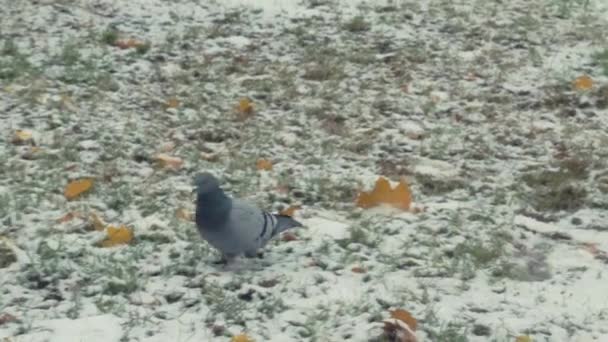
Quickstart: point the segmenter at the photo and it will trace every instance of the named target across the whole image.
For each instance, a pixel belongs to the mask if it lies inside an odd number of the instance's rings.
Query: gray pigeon
[[[254,257],[259,249],[265,246],[269,240],[286,230],[290,228],[303,226],[299,222],[288,216],[268,213],[245,201],[238,199],[233,199],[226,195],[220,187],[217,179],[209,172],[196,175],[195,180],[197,196],[195,218],[198,229],[202,237],[211,245],[222,253],[224,262],[229,261],[238,255],[243,254],[248,257]]]

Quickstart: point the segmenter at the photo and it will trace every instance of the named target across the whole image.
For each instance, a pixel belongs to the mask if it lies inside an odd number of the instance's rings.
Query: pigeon
[[[247,257],[255,257],[259,249],[263,247],[275,236],[288,229],[302,226],[302,224],[289,216],[269,213],[243,200],[229,197],[220,187],[218,180],[211,173],[202,173],[195,176],[196,194],[197,192],[195,220],[198,230],[203,239],[216,249],[222,253],[222,259],[217,262],[226,263],[232,260],[237,256],[243,254]]]

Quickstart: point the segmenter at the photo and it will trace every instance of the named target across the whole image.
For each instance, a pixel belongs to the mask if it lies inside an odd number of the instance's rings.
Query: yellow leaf
[[[292,217],[295,213],[296,209],[297,210],[301,208],[298,206],[294,206],[292,205],[285,209],[281,211],[280,210],[280,215],[288,216]]]
[[[91,189],[93,185],[93,178],[84,178],[78,179],[70,182],[66,186],[64,190],[64,195],[66,199],[70,200],[74,199],[83,193]]]
[[[93,211],[90,215],[90,222],[93,228],[97,231],[102,231],[106,227],[106,223],[102,222],[104,221],[95,213]]]
[[[27,142],[31,140],[32,138],[32,132],[28,130],[16,130],[13,137],[12,142],[12,143],[19,144]]]
[[[252,101],[251,101],[247,98],[243,98],[239,101],[238,110],[241,113],[251,114],[252,113],[254,108],[253,105]]]
[[[526,335],[519,335],[521,336],[517,336],[515,342],[532,342],[532,338]]]
[[[194,216],[192,212],[190,212],[184,208],[178,208],[176,211],[176,217],[181,220],[186,221],[192,221],[194,220]]]
[[[107,236],[105,240],[100,244],[104,247],[111,247],[116,246],[122,244],[128,244],[133,238],[133,231],[126,226],[122,225],[118,227],[112,226],[107,226]]]
[[[175,157],[162,153],[155,155],[155,158],[163,167],[175,170],[177,170],[181,168],[183,164],[183,160],[179,157]]]
[[[357,206],[364,208],[371,208],[383,204],[387,204],[402,210],[409,210],[412,200],[411,190],[403,178],[398,185],[393,189],[392,189],[388,180],[383,177],[379,177],[373,190],[369,192],[360,192],[356,202]]]
[[[272,170],[273,167],[272,162],[266,159],[258,159],[256,163],[256,169],[259,170],[264,170],[268,171]]]
[[[417,327],[417,321],[408,311],[400,309],[397,309],[390,312],[392,318],[398,319],[408,325],[411,329],[415,331]]]
[[[172,97],[166,101],[165,106],[168,108],[177,108],[180,104],[180,102],[176,97]]]
[[[254,342],[252,339],[245,334],[240,334],[232,337],[231,342]]]
[[[585,75],[577,77],[574,81],[574,85],[575,89],[580,90],[588,90],[592,88],[593,86],[593,81],[590,76]]]

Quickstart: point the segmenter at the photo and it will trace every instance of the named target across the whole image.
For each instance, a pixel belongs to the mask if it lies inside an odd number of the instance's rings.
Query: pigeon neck
[[[210,192],[197,194],[197,215],[196,219],[198,224],[211,229],[220,225],[227,220],[232,206],[230,198],[220,189],[218,189]]]

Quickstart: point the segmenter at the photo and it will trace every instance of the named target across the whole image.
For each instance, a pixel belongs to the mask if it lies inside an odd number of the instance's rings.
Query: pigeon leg
[[[213,261],[213,264],[220,265],[226,265],[232,262],[236,257],[236,255],[234,254],[222,254],[221,258],[217,260]]]

